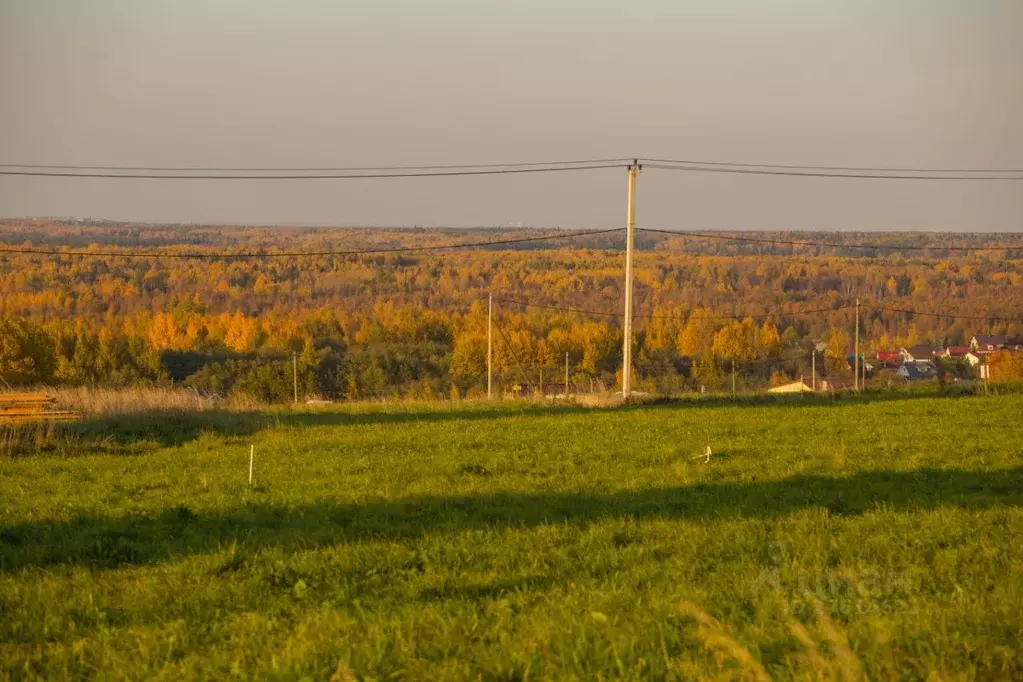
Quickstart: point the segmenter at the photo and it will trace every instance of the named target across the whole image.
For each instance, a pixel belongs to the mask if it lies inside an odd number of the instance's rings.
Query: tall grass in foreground
[[[56,387],[41,386],[34,390],[45,393],[55,398],[62,408],[78,411],[84,416],[135,414],[145,412],[185,411],[190,412],[214,410],[248,411],[266,408],[265,404],[245,395],[233,396],[227,399],[205,396],[194,390],[179,388],[144,387],[138,388]]]
[[[193,389],[174,387],[139,387],[121,388],[54,386],[39,385],[11,390],[20,393],[44,393],[55,398],[60,408],[79,412],[85,417],[163,412],[206,412],[210,411],[253,412],[274,407],[250,395],[232,394],[225,398],[218,395],[205,395]],[[768,394],[763,392],[717,393],[702,394],[693,392],[636,399],[635,402],[686,402],[727,401],[770,404],[781,402],[845,399],[887,399],[905,397],[923,397],[931,395],[953,397],[987,394],[981,382],[962,382],[951,384],[922,383],[902,384],[890,387],[872,387],[861,393],[846,391],[816,394]],[[359,411],[406,409],[413,411],[432,409],[439,405],[482,406],[488,402],[482,399],[459,399],[410,397],[395,396],[373,400],[341,401],[349,409]],[[986,391],[996,395],[1023,394],[1023,382],[994,382]],[[510,398],[513,403],[553,406],[566,403],[545,397]],[[606,406],[609,401],[594,401],[594,406]],[[568,403],[581,402],[573,398]],[[610,398],[614,394],[602,394]],[[276,407],[292,407],[288,404]]]
[[[212,420],[214,415],[253,416],[257,411],[266,409],[266,405],[248,396],[233,396],[227,400],[205,396],[190,389],[151,387],[126,388],[68,387],[36,386],[17,391],[27,393],[44,393],[56,399],[56,404],[60,409],[78,412],[82,418],[76,422],[50,422],[42,421],[13,424],[0,422],[0,457],[47,453],[56,454],[86,451],[109,450],[108,446],[117,441],[124,445],[125,438],[118,438],[122,430],[131,433],[133,424],[149,423],[156,427],[165,424],[170,428],[182,420]]]
[[[268,405],[248,395],[208,396],[191,389],[176,387],[145,387],[119,388],[46,386],[40,385],[17,391],[44,393],[55,398],[60,409],[79,412],[80,422],[5,424],[0,418],[0,457],[23,456],[43,453],[72,456],[84,453],[137,453],[161,446],[186,442],[197,432],[249,433],[278,421],[286,413],[292,422],[297,415],[339,410],[349,415],[398,414],[410,415],[440,412],[478,413],[500,405],[505,409],[528,412],[553,408],[608,407],[621,400],[593,401],[571,399],[555,401],[536,397],[494,401],[471,399],[454,400],[399,397],[324,405]],[[675,396],[653,396],[629,401],[638,404],[725,406],[818,405],[823,403],[887,401],[934,396],[957,398],[984,395],[984,387],[975,381],[941,385],[922,382],[890,388],[873,388],[860,393],[794,394],[741,393],[737,394],[683,394]],[[1023,382],[1000,382],[987,388],[992,396],[1023,394]]]

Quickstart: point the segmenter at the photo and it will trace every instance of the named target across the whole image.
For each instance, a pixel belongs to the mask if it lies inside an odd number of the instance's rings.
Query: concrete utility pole
[[[860,303],[857,297],[856,304],[856,309],[854,353],[854,390],[859,390],[859,369],[860,365],[859,356],[859,322],[860,316],[859,309]]]
[[[628,399],[631,392],[632,337],[632,324],[633,320],[632,307],[633,272],[633,248],[635,228],[635,201],[636,179],[642,166],[635,160],[629,167],[628,172],[627,240],[626,252],[625,297],[622,387],[623,399]]]
[[[487,340],[487,396],[488,400],[492,400],[492,309],[493,305],[492,292],[488,297],[488,317]]]
[[[297,404],[298,402],[298,396],[297,373],[297,353],[293,351],[293,381],[294,403]]]

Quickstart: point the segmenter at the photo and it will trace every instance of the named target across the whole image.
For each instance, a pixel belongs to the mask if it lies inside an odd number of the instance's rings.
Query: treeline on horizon
[[[243,393],[271,402],[291,400],[293,361],[297,362],[301,396],[337,400],[388,396],[457,397],[481,395],[486,385],[486,296],[498,298],[494,335],[495,376],[499,391],[536,388],[542,369],[547,386],[563,384],[565,353],[575,386],[614,388],[621,372],[622,233],[492,248],[369,255],[228,259],[139,258],[132,250],[184,253],[215,250],[314,251],[392,248],[514,238],[551,231],[147,226],[70,221],[0,221],[3,246],[115,250],[125,256],[93,257],[0,253],[0,377],[12,387],[39,384],[124,386],[179,384],[218,394]],[[852,309],[753,320],[750,315],[848,306],[857,298],[868,304],[953,315],[1023,319],[1023,251],[1002,250],[1023,237],[981,234],[771,233],[784,239],[928,246],[935,250],[907,252],[769,244],[641,234],[635,264],[636,341],[635,354],[636,389],[668,393],[729,386],[733,364],[739,389],[756,389],[810,375],[811,349],[818,340],[828,349],[817,357],[818,374],[847,381],[854,325]],[[906,314],[863,307],[861,314],[861,347],[869,351],[917,344],[966,345],[976,333],[1021,334],[1023,324]],[[995,362],[995,378],[1021,378],[1018,357]],[[523,307],[508,300],[608,313],[601,315]],[[999,250],[954,255],[943,248],[966,244]],[[969,368],[953,363],[941,368],[943,377],[970,377]]]

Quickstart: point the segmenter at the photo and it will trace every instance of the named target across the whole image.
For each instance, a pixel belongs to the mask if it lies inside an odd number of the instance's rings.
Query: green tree
[[[0,318],[0,378],[12,385],[45,382],[52,378],[55,366],[54,342],[41,328],[25,320],[16,318]]]
[[[724,375],[717,363],[712,353],[708,350],[701,354],[695,364],[693,370],[694,379],[699,386],[704,386],[711,391],[718,391],[722,389],[724,385]]]

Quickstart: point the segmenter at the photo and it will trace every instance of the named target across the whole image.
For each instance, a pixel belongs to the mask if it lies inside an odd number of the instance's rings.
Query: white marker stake
[[[250,452],[249,475],[249,485],[252,485],[253,477],[254,452],[254,445],[250,445]]]

